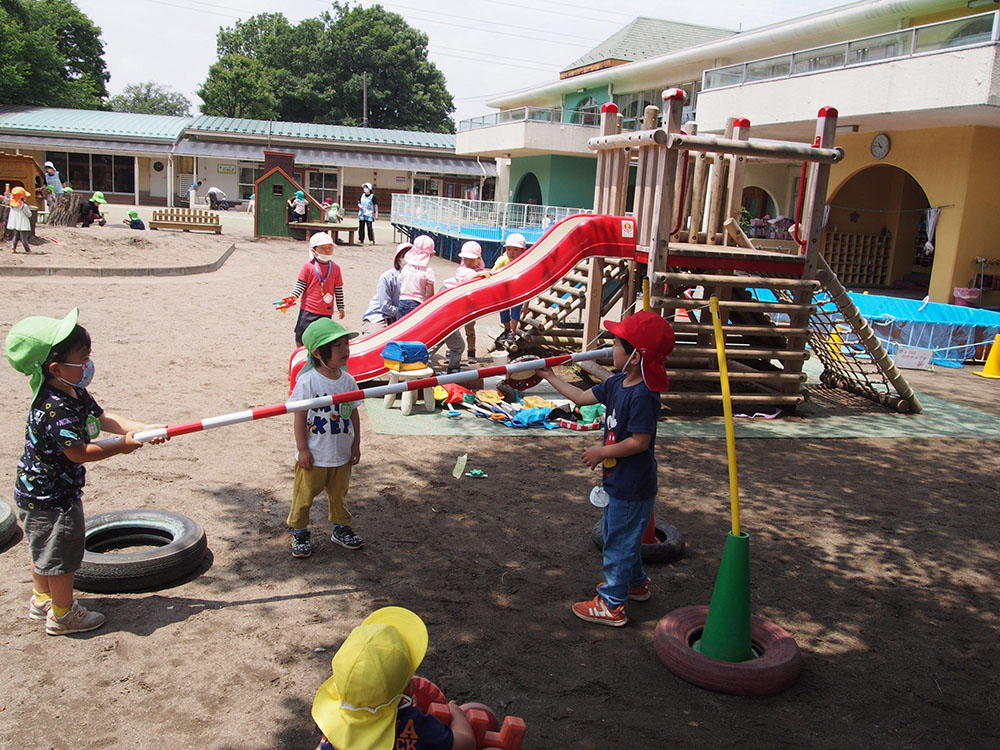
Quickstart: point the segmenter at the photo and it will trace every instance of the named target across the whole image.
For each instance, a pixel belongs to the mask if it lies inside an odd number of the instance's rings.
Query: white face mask
[[[368,187],[364,188],[364,192],[366,195],[371,193],[371,191]]]

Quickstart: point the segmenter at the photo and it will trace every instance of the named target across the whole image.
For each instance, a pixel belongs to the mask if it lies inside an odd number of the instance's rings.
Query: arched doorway
[[[923,189],[909,173],[895,166],[879,164],[863,169],[850,177],[828,199],[830,210],[827,226],[827,242],[823,252],[846,286],[887,286],[924,295],[928,287],[934,256],[925,249],[927,238],[926,212],[930,204]]]
[[[742,201],[742,207],[747,209],[751,219],[763,219],[766,217],[770,219],[777,217],[776,203],[770,194],[764,188],[753,186],[743,188]]]
[[[542,195],[540,185],[537,178],[532,172],[527,172],[521,179],[515,193],[514,202],[518,203],[542,205]]]

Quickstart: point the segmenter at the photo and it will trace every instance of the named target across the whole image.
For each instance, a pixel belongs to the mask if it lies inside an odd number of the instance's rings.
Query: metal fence
[[[1000,33],[997,10],[983,14],[910,28],[879,35],[708,70],[703,73],[702,91],[815,73],[888,60],[953,50],[958,48],[997,43]]]
[[[520,107],[460,121],[458,128],[460,132],[510,123],[527,121],[538,122],[546,122],[579,125],[593,127],[599,126],[601,116],[599,111],[586,110],[582,111],[533,107]]]
[[[469,200],[416,195],[394,194],[390,222],[435,233],[469,239],[501,242],[510,234],[516,232],[524,235],[529,243],[536,242],[551,225],[569,216],[584,213],[592,213],[592,209]]]

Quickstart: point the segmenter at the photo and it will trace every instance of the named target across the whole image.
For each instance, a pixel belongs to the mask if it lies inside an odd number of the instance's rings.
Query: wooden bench
[[[339,239],[339,232],[346,232],[348,236],[348,245],[355,245],[355,237],[360,225],[338,224],[330,224],[322,222],[307,222],[288,222],[288,227],[303,229],[305,232],[307,241],[311,238],[312,234],[318,232],[330,232],[335,242]]]
[[[219,215],[206,210],[185,208],[171,208],[160,210],[154,210],[149,226],[151,230],[164,229],[179,229],[185,231],[211,231],[217,234],[221,234],[221,224]]]

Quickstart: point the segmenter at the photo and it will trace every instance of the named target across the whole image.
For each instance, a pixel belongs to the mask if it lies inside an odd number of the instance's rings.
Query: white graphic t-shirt
[[[344,465],[350,462],[354,434],[350,418],[352,411],[362,405],[364,400],[360,399],[326,407],[310,409],[306,415],[308,445],[316,467],[335,467]],[[329,379],[314,369],[299,374],[295,387],[290,396],[290,402],[349,392],[357,389],[357,382],[343,367],[339,379]]]

